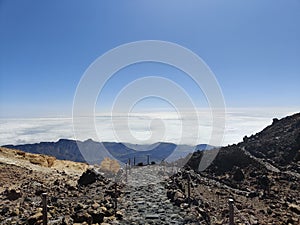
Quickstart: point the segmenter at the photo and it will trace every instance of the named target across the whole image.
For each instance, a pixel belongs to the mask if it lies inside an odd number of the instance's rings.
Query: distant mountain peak
[[[195,149],[200,150],[209,149],[213,147],[205,144],[201,144],[196,146],[182,145],[177,145],[173,143],[163,142],[159,142],[152,144],[147,144],[143,145],[126,143],[108,142],[97,142],[91,139],[88,139],[84,141],[80,141],[65,139],[60,139],[56,142],[42,142],[33,144],[15,145],[7,145],[4,147],[19,149],[26,152],[44,154],[55,156],[58,159],[68,160],[80,162],[98,163],[102,161],[104,157],[106,157],[110,155],[122,162],[125,163],[130,159],[135,159],[136,163],[141,162],[146,163],[148,155],[151,161],[160,162],[172,154],[172,158],[169,160],[175,160],[184,157]],[[83,157],[82,153],[87,154]]]

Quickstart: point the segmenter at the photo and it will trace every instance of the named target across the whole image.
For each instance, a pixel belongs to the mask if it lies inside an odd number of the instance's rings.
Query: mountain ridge
[[[173,143],[165,142],[160,142],[148,145],[140,145],[117,142],[97,142],[90,139],[83,141],[79,141],[68,139],[60,139],[56,142],[43,142],[31,144],[15,145],[5,145],[2,147],[17,149],[31,153],[50,155],[62,160],[70,160],[76,162],[85,162],[87,161],[92,164],[101,162],[106,157],[110,155],[122,162],[125,163],[135,158],[135,163],[147,163],[147,158],[149,154],[149,160],[157,163],[165,159],[174,152],[176,148],[178,149],[172,157],[174,160],[178,158],[185,157],[188,153],[199,150],[211,149],[214,147],[206,144],[200,144],[195,146],[183,145],[177,145]],[[106,154],[106,151],[102,151],[104,147],[110,154]],[[89,153],[83,157],[82,152],[85,154]],[[135,150],[137,149],[144,149],[141,151]]]

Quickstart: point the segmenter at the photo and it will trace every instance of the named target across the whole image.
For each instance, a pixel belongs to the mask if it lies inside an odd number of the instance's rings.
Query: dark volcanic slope
[[[239,146],[243,148],[247,151],[251,153],[255,157],[264,159],[273,165],[283,170],[293,170],[299,173],[300,146],[300,113],[284,118],[280,120],[274,119],[273,124],[267,127],[259,133],[250,137],[245,137],[243,142]]]
[[[299,173],[300,171],[299,167],[300,151],[300,113],[278,120],[279,119],[273,119],[273,123],[260,132],[249,137],[244,137],[243,142],[225,147],[221,148],[216,158],[212,164],[207,170],[208,171],[220,174],[231,170],[235,167],[244,168],[250,166],[257,169],[263,168],[283,171],[287,171]],[[202,156],[202,152],[198,152],[193,155],[188,163],[188,165],[197,170],[197,167]]]
[[[300,189],[300,166],[299,162],[300,138],[300,113],[279,120],[274,119],[272,124],[260,132],[249,137],[245,137],[243,142],[236,145],[227,146],[220,149],[219,153],[213,162],[205,171],[199,172],[197,168],[204,152],[198,152],[194,153],[188,162],[188,167],[183,172],[183,174],[176,174],[173,179],[177,190],[173,193],[180,191],[184,193],[187,176],[186,174],[190,174],[194,184],[192,188],[193,200],[200,202],[200,207],[213,222],[212,224],[228,224],[228,218],[226,218],[228,211],[228,199],[233,197],[236,208],[236,224],[293,224],[298,225],[300,221],[300,199],[299,195]],[[179,201],[175,196],[173,201]],[[188,169],[191,167],[194,171]]]

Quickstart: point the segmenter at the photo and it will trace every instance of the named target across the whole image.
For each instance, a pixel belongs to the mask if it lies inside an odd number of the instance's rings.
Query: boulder
[[[85,186],[96,182],[96,181],[101,175],[94,170],[93,169],[89,169],[83,173],[80,177],[78,181],[78,185],[82,185]]]
[[[91,215],[86,212],[79,212],[75,213],[72,217],[72,218],[75,224],[76,223],[81,223],[86,222],[90,224],[91,224],[93,219]]]
[[[8,200],[12,201],[16,200],[22,196],[21,192],[18,190],[13,189],[9,190],[6,190],[4,193],[4,194]]]
[[[300,206],[299,206],[295,204],[289,204],[289,209],[293,212],[297,214],[300,214]]]
[[[101,208],[96,209],[98,210],[93,210],[90,212],[89,213],[92,217],[93,224],[94,223],[102,223],[104,218],[105,214],[102,210]]]
[[[117,211],[115,216],[117,216],[115,217],[119,220],[123,220],[122,219],[124,216],[122,211]]]
[[[73,223],[73,219],[69,216],[65,216],[62,221],[62,225],[72,225]]]
[[[31,225],[35,225],[38,221],[42,219],[43,215],[41,212],[39,212],[31,216],[27,219],[28,224]]]
[[[176,191],[174,195],[174,201],[175,205],[179,206],[183,203],[185,202],[185,197],[183,193],[179,191]]]

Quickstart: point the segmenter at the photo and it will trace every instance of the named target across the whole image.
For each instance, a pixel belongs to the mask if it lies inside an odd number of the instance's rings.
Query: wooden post
[[[126,162],[125,167],[125,177],[126,175],[125,180],[127,184],[128,178],[128,167]]]
[[[129,167],[131,164],[131,159],[129,157],[128,162]]]
[[[133,160],[133,164],[135,167],[136,160],[134,156]]]
[[[229,205],[229,225],[234,225],[234,208],[233,203],[234,205],[234,201],[231,197],[228,201]]]
[[[43,214],[43,218],[42,216],[43,221],[43,225],[47,225],[48,221],[47,214],[47,193],[42,193],[42,202],[43,208],[42,206],[43,210],[42,212]]]
[[[189,173],[188,175],[188,180],[187,178],[188,186],[188,203],[190,207],[191,199],[191,178]]]
[[[114,207],[114,213],[116,217],[117,209],[117,183],[115,180],[115,188],[114,192],[115,190],[114,199],[114,204],[115,202]]]
[[[147,158],[147,164],[150,165],[150,155],[148,153]]]

